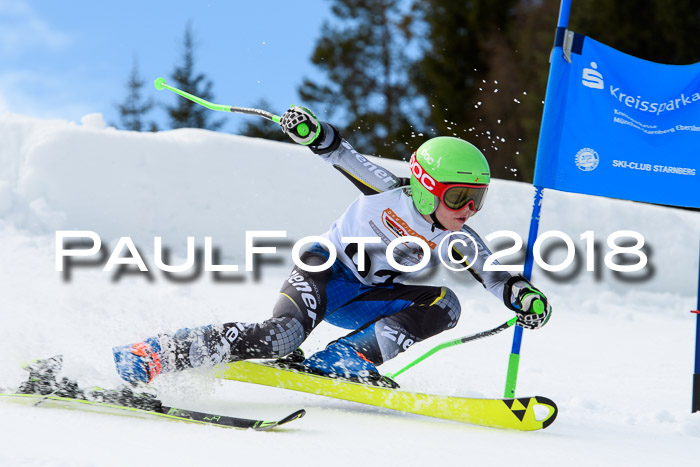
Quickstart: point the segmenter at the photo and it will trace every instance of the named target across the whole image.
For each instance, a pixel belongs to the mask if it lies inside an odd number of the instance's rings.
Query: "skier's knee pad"
[[[442,287],[442,292],[436,301],[431,304],[431,307],[436,306],[444,311],[447,319],[447,324],[446,329],[452,329],[457,323],[461,314],[461,306],[457,296],[450,288]]]
[[[284,315],[271,318],[261,323],[229,323],[224,325],[226,338],[230,344],[230,352],[232,361],[251,358],[277,358],[287,355],[299,347],[305,338],[304,328],[300,320],[295,315]]]
[[[263,323],[274,322],[274,326],[267,326],[267,335],[263,338],[269,346],[271,353],[270,357],[275,358],[279,358],[289,354],[295,350],[303,343],[306,335],[301,321],[295,317],[283,317],[281,318],[273,318]]]

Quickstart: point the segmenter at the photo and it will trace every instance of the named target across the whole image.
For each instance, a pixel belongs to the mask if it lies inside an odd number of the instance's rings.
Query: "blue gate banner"
[[[679,66],[654,63],[625,54],[587,37],[560,28],[553,53],[537,156],[534,185],[558,190],[669,205],[700,208],[700,63]]]

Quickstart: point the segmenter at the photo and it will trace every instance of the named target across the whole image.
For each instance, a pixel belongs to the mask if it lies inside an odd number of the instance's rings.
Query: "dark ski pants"
[[[324,320],[334,325],[354,330],[339,340],[349,344],[376,366],[394,357],[415,343],[433,336],[456,325],[460,315],[460,306],[456,295],[447,287],[396,284],[384,286],[368,286],[361,283],[345,265],[337,260],[331,268],[320,272],[308,272],[296,267],[283,285],[271,318],[261,323],[230,322],[223,325],[178,330],[173,336],[160,336],[164,350],[174,352],[176,368],[180,369],[252,358],[276,358],[284,356],[298,348],[316,326]],[[324,264],[328,258],[319,245],[302,254],[301,261],[310,266]]]

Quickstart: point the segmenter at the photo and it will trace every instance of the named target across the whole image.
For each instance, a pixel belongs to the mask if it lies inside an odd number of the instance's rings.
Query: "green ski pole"
[[[494,335],[514,325],[517,321],[517,317],[515,317],[510,320],[493,329],[488,330],[442,343],[433,348],[396,372],[384,375],[392,379],[393,379],[404,372],[441,350],[450,347]]]
[[[156,89],[159,90],[167,89],[200,105],[212,110],[218,111],[256,115],[278,123],[281,117],[272,113],[261,109],[238,107],[219,104],[215,104],[193,95],[179,89],[166,84],[165,79],[161,77],[155,80],[154,84]]]

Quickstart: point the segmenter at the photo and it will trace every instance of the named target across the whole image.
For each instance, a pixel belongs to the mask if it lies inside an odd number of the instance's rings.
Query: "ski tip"
[[[301,409],[277,421],[273,422],[262,422],[253,428],[257,431],[265,431],[270,430],[277,427],[301,418],[307,413],[304,409]]]
[[[166,82],[164,78],[160,77],[156,79],[154,83],[155,87],[157,90],[161,90],[164,89]]]
[[[277,422],[275,426],[279,426],[301,418],[305,416],[306,412],[304,409],[299,409],[301,410],[296,411],[289,415],[281,419]]]
[[[303,409],[301,409],[297,411],[280,420],[277,425],[279,425],[293,421],[302,418],[306,415],[306,411]]]
[[[545,407],[549,410],[549,414],[542,420],[542,429],[545,429],[551,425],[555,420],[558,414],[558,408],[556,404],[550,399],[545,397],[539,396],[535,396],[535,400],[537,405],[541,405]]]

